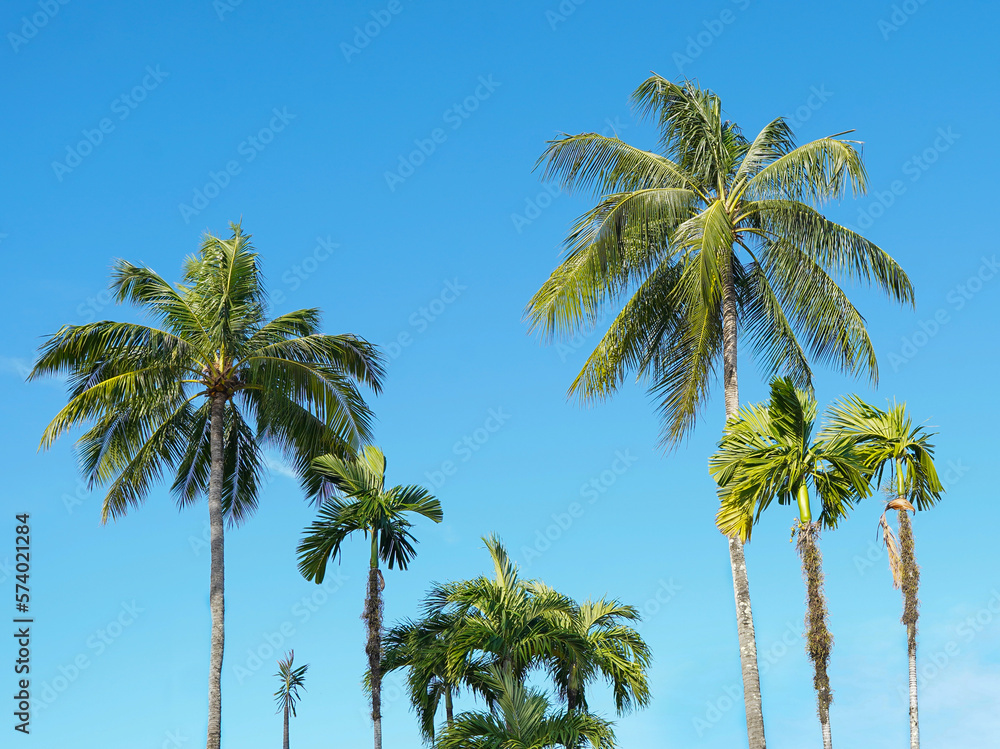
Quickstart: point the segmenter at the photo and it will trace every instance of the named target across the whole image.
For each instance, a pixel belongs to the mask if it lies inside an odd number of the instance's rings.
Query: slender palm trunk
[[[915,562],[914,543],[911,521],[906,509],[899,509],[898,516],[900,535],[901,587],[904,599],[904,611],[901,621],[906,627],[907,635],[909,670],[909,701],[910,743],[911,749],[919,749],[919,732],[916,660],[918,607],[919,568]]]
[[[446,686],[445,691],[445,704],[447,728],[451,730],[454,720],[453,707],[452,686]]]
[[[284,718],[283,741],[283,749],[289,749],[289,707],[285,704],[284,711]]]
[[[827,625],[827,609],[823,587],[822,557],[818,545],[820,522],[811,523],[808,517],[799,524],[797,549],[802,561],[802,568],[807,590],[807,604],[806,623],[807,651],[814,668],[814,685],[817,695],[818,714],[821,725],[824,749],[831,749],[832,743],[829,710],[833,698],[827,671],[833,639]]]
[[[378,565],[378,532],[373,530],[371,558],[365,607],[363,617],[367,626],[367,639],[366,650],[371,678],[371,694],[374,737],[374,749],[382,749],[381,710],[381,646],[382,612],[381,584]]]
[[[734,589],[748,740],[750,749],[766,749],[756,644],[747,570],[742,542],[731,537],[728,541]],[[727,419],[737,415],[739,404],[737,369],[737,316],[735,291],[730,264],[723,277],[723,352],[725,403]]]
[[[223,453],[225,396],[215,393],[211,402],[210,446],[211,463],[208,502],[210,529],[210,607],[212,619],[210,657],[207,744],[207,749],[220,749],[221,739],[221,679],[224,644],[224,532],[222,496],[224,461]]]

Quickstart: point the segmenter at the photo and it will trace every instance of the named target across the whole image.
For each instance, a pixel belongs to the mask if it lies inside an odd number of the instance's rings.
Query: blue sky
[[[65,399],[60,382],[23,383],[38,343],[65,323],[135,316],[103,296],[114,257],[147,264],[173,280],[205,231],[222,232],[240,216],[262,254],[276,312],[318,305],[329,332],[354,332],[386,347],[389,357],[385,394],[373,401],[392,483],[424,482],[444,502],[445,523],[418,527],[419,555],[408,572],[387,574],[386,620],[412,615],[428,584],[486,571],[481,536],[496,531],[528,573],[580,599],[608,594],[645,610],[644,633],[654,653],[652,706],[617,721],[620,746],[734,747],[745,743],[731,583],[725,542],[713,527],[714,494],[706,463],[723,421],[722,399],[713,399],[689,444],[667,456],[657,448],[657,419],[641,386],[627,387],[613,402],[586,410],[564,396],[595,337],[547,347],[526,334],[522,307],[558,261],[561,239],[588,200],[548,191],[531,169],[546,141],[561,132],[602,131],[653,148],[656,134],[630,112],[628,95],[650,73],[694,77],[719,93],[728,114],[751,133],[779,114],[791,118],[800,141],[856,128],[870,174],[870,194],[829,208],[832,217],[863,230],[904,264],[917,290],[917,310],[896,309],[864,289],[852,290],[879,351],[882,377],[877,391],[820,368],[816,390],[824,403],[852,391],[874,400],[905,398],[917,419],[934,426],[948,497],[915,523],[922,575],[922,733],[928,746],[982,745],[1000,739],[1000,582],[996,575],[995,443],[983,437],[1000,414],[990,391],[997,369],[997,239],[986,196],[998,165],[994,139],[997,8],[980,2],[839,2],[835,13],[820,4],[743,0],[682,5],[645,2],[429,3],[102,2],[15,0],[0,13],[4,145],[0,154],[0,248],[5,264],[2,347],[6,539],[0,561],[13,560],[14,512],[32,513],[33,683],[40,700],[28,747],[193,747],[203,741],[209,625],[205,505],[178,513],[164,487],[139,511],[108,527],[99,523],[100,496],[80,484],[69,440],[37,454],[37,437]],[[363,745],[371,736],[362,693],[364,548],[347,548],[338,578],[323,591],[299,578],[294,545],[313,512],[277,463],[257,516],[227,539],[227,639],[223,689],[225,746],[264,747],[281,740],[273,703],[275,660],[287,647],[312,667],[292,739],[297,746]],[[833,733],[843,745],[899,746],[907,736],[905,637],[875,530],[880,504],[872,500],[823,541],[832,632]],[[801,643],[804,592],[788,529],[795,514],[775,508],[747,549],[770,747],[819,745],[809,666]],[[392,680],[386,687],[386,746],[417,745],[415,723]],[[740,389],[745,401],[764,396],[760,372],[744,357]],[[14,581],[4,567],[1,597],[10,602]],[[608,695],[598,687],[592,702],[608,711]]]

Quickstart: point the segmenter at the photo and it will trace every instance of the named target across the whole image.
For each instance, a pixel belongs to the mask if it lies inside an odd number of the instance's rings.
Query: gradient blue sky
[[[428,584],[485,572],[481,535],[496,531],[529,573],[576,597],[613,595],[646,611],[643,631],[654,653],[652,706],[617,722],[620,746],[735,747],[745,743],[736,640],[726,543],[713,527],[713,488],[705,463],[724,420],[721,399],[713,399],[689,444],[667,457],[657,447],[657,420],[642,387],[628,387],[611,403],[587,410],[565,400],[565,390],[595,338],[547,348],[528,336],[520,315],[528,298],[557,263],[562,236],[588,200],[548,194],[531,169],[547,140],[560,132],[604,131],[649,148],[656,134],[632,116],[627,97],[649,73],[695,77],[721,95],[727,114],[752,133],[776,115],[791,117],[800,140],[856,128],[870,173],[871,195],[830,208],[833,217],[864,230],[905,265],[917,289],[917,310],[895,309],[864,290],[853,291],[880,353],[882,379],[877,391],[821,369],[816,386],[824,403],[852,390],[874,400],[905,398],[918,419],[935,426],[948,498],[915,524],[922,577],[921,716],[926,746],[986,746],[1000,741],[1000,585],[996,572],[995,441],[983,437],[1000,414],[989,392],[997,375],[997,238],[986,196],[998,167],[995,141],[998,8],[989,2],[841,2],[836,5],[745,0],[684,4],[641,2],[386,3],[11,1],[0,14],[4,146],[0,151],[0,247],[5,265],[2,356],[5,475],[0,561],[13,561],[14,512],[32,513],[35,694],[52,700],[36,713],[26,747],[195,747],[204,740],[209,614],[205,505],[179,513],[162,487],[142,510],[106,528],[99,523],[100,495],[80,485],[69,439],[36,454],[37,436],[65,399],[60,382],[23,383],[38,343],[62,324],[134,316],[101,297],[114,257],[148,264],[173,280],[205,231],[222,232],[240,216],[262,255],[277,311],[319,305],[329,332],[354,332],[391,348],[385,392],[374,403],[391,482],[434,485],[446,511],[443,525],[416,528],[423,543],[409,572],[387,574],[386,620],[412,615]],[[364,550],[358,542],[343,555],[343,581],[320,592],[296,573],[293,547],[312,512],[278,463],[256,518],[228,536],[224,746],[266,747],[281,740],[272,700],[276,653],[289,647],[312,668],[292,738],[296,746],[363,746],[371,739],[361,690]],[[833,633],[834,736],[843,746],[894,747],[907,739],[905,639],[883,554],[874,543],[879,503],[873,499],[823,542]],[[770,747],[820,745],[809,666],[801,643],[804,592],[789,532],[794,512],[776,508],[747,547]],[[385,714],[386,747],[417,746],[415,722],[390,679]],[[759,371],[744,358],[741,385],[745,401],[765,395]],[[4,568],[0,597],[12,611],[13,580]],[[597,687],[592,702],[607,711],[608,695]],[[13,673],[3,664],[3,694],[13,688]],[[15,658],[11,640],[0,651],[5,665]],[[429,156],[410,158],[422,141]],[[566,522],[573,502],[583,514]]]

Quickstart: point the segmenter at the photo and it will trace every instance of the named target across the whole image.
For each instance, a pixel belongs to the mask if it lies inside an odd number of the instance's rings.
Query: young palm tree
[[[483,538],[494,566],[494,577],[482,576],[472,580],[435,585],[424,604],[427,616],[451,616],[456,623],[449,639],[448,668],[454,674],[461,672],[471,660],[484,656],[486,663],[512,675],[516,680],[523,680],[531,669],[542,666],[558,654],[582,658],[587,645],[585,638],[564,624],[573,618],[575,604],[571,599],[536,581],[521,579],[517,565],[510,558],[498,537]],[[486,693],[487,703],[493,698]]]
[[[818,544],[820,528],[834,528],[859,499],[868,495],[868,476],[854,441],[842,434],[814,439],[817,404],[813,396],[797,388],[789,378],[774,379],[768,404],[742,407],[737,417],[728,422],[717,452],[710,458],[710,469],[719,486],[720,509],[716,520],[721,532],[748,542],[755,523],[776,498],[780,504],[798,504],[797,545],[807,589],[807,651],[814,667],[814,681],[825,749],[830,749],[832,742],[829,713],[832,698],[827,671],[832,643],[823,588],[822,560]],[[821,502],[822,511],[817,521],[813,522],[810,500],[810,484]]]
[[[324,335],[319,332],[319,310],[304,309],[267,320],[267,300],[261,280],[258,255],[239,225],[233,225],[230,239],[206,236],[197,255],[185,261],[183,283],[173,287],[152,270],[120,260],[115,264],[111,286],[117,302],[137,305],[154,320],[154,326],[108,321],[65,326],[45,342],[29,379],[60,373],[68,373],[69,401],[46,428],[40,444],[45,449],[70,428],[92,424],[77,443],[82,469],[91,485],[110,484],[102,506],[102,522],[119,518],[143,503],[154,483],[165,471],[173,475],[172,491],[182,507],[207,495],[211,549],[210,604],[212,617],[207,748],[218,749],[221,741],[221,673],[224,643],[224,516],[234,525],[246,519],[256,507],[265,466],[262,450],[267,444],[276,448],[301,472],[315,456],[331,450],[346,453],[369,438],[371,414],[358,389],[360,382],[379,392],[383,372],[379,354],[369,343],[353,335]]]
[[[366,652],[369,666],[375,749],[381,749],[381,682],[382,592],[384,582],[379,566],[380,559],[391,569],[397,567],[404,571],[417,552],[414,547],[416,540],[410,532],[411,524],[407,516],[415,514],[439,523],[443,517],[440,502],[422,487],[410,485],[385,488],[386,458],[376,446],[365,446],[354,460],[345,460],[334,455],[320,456],[313,461],[313,471],[328,482],[339,493],[323,502],[316,519],[307,529],[298,547],[299,570],[306,579],[322,584],[328,561],[338,558],[343,543],[350,535],[359,531],[370,539],[370,563],[363,617],[367,626]]]
[[[289,716],[296,717],[296,705],[300,698],[298,692],[299,688],[304,688],[305,675],[308,668],[308,664],[297,668],[293,667],[294,651],[289,651],[286,658],[278,661],[278,673],[274,675],[280,680],[280,686],[274,695],[279,707],[278,711],[283,713],[283,749],[289,749]]]
[[[548,337],[569,337],[592,328],[608,309],[620,310],[569,389],[586,402],[612,396],[630,371],[648,381],[661,409],[664,445],[674,447],[691,432],[721,363],[727,419],[739,409],[737,369],[738,330],[767,371],[789,375],[802,387],[812,378],[807,353],[844,371],[877,377],[876,358],[862,318],[838,284],[840,279],[872,283],[900,302],[913,303],[913,292],[906,274],[884,251],[860,235],[827,219],[815,206],[866,189],[866,175],[856,143],[829,136],[795,147],[792,130],[781,117],[771,121],[750,141],[733,122],[723,119],[719,96],[692,83],[675,84],[654,74],[636,89],[632,101],[660,127],[660,154],[594,133],[562,136],[551,142],[540,160],[544,178],[556,178],[564,190],[592,189],[600,202],[580,218],[566,239],[566,257],[530,301],[526,313],[531,328]],[[729,540],[750,749],[763,749],[765,742],[751,604],[743,549],[737,539]]]
[[[922,427],[914,426],[904,404],[894,403],[884,410],[871,405],[856,397],[851,397],[831,408],[828,430],[834,434],[845,434],[857,443],[866,468],[871,473],[877,486],[886,474],[894,497],[887,505],[887,509],[897,509],[900,541],[897,547],[884,513],[880,524],[884,531],[895,588],[902,588],[904,603],[902,620],[907,632],[909,671],[909,709],[911,749],[919,749],[919,731],[916,663],[919,572],[915,559],[912,527],[908,513],[928,509],[939,500],[943,490],[933,462],[934,447],[930,440],[933,435]]]
[[[587,710],[586,685],[602,677],[612,686],[617,711],[621,714],[648,705],[650,697],[646,673],[651,659],[649,648],[635,629],[626,623],[640,619],[637,609],[613,600],[600,599],[575,606],[571,618],[562,623],[586,642],[584,650],[567,649],[557,653],[549,662],[548,669],[560,697],[566,701],[568,710]]]
[[[434,741],[436,716],[443,701],[447,726],[452,726],[454,719],[454,701],[463,687],[484,697],[489,697],[485,686],[488,674],[485,656],[471,656],[461,665],[461,671],[454,673],[448,666],[448,656],[451,646],[452,635],[457,631],[459,621],[455,614],[444,614],[425,617],[419,621],[406,620],[388,630],[383,639],[381,672],[385,674],[398,669],[406,669],[410,702],[417,715],[422,737],[428,742]]]
[[[523,681],[494,667],[491,679],[491,689],[497,695],[494,709],[489,712],[468,712],[460,714],[443,734],[437,744],[438,749],[555,749],[565,747],[590,747],[594,749],[611,749],[616,745],[611,723],[592,714],[582,711],[553,712],[545,694],[525,688]]]

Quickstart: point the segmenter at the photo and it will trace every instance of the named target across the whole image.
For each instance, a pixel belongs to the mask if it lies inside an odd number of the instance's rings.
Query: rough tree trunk
[[[382,749],[381,714],[381,643],[382,619],[381,577],[379,573],[377,551],[377,533],[372,533],[372,553],[365,606],[363,617],[367,626],[367,639],[366,650],[371,678],[371,695],[374,738],[374,749]]]
[[[734,589],[748,740],[750,749],[766,749],[756,643],[747,571],[742,541],[731,537],[728,541]],[[739,409],[739,401],[737,371],[737,315],[735,292],[730,266],[725,272],[723,283],[723,352],[725,403],[727,419],[736,416]]]
[[[827,625],[827,609],[823,587],[822,559],[818,544],[820,523],[800,522],[798,528],[797,550],[802,560],[802,569],[807,591],[806,636],[807,652],[814,667],[814,686],[817,696],[818,715],[821,723],[824,749],[831,749],[832,745],[829,710],[833,698],[827,671],[833,640]]]
[[[909,670],[909,705],[910,743],[911,749],[919,749],[919,732],[916,660],[918,607],[919,568],[915,560],[913,531],[910,518],[906,509],[899,509],[898,514],[900,537],[901,584],[904,600],[904,609],[901,621],[906,627],[907,635]]]
[[[220,749],[221,739],[221,679],[224,644],[224,531],[222,497],[224,462],[223,452],[225,397],[217,394],[212,396],[210,432],[210,448],[211,462],[208,501],[210,532],[211,569],[210,576],[210,607],[212,620],[210,653],[208,725],[207,734],[207,749]]]

